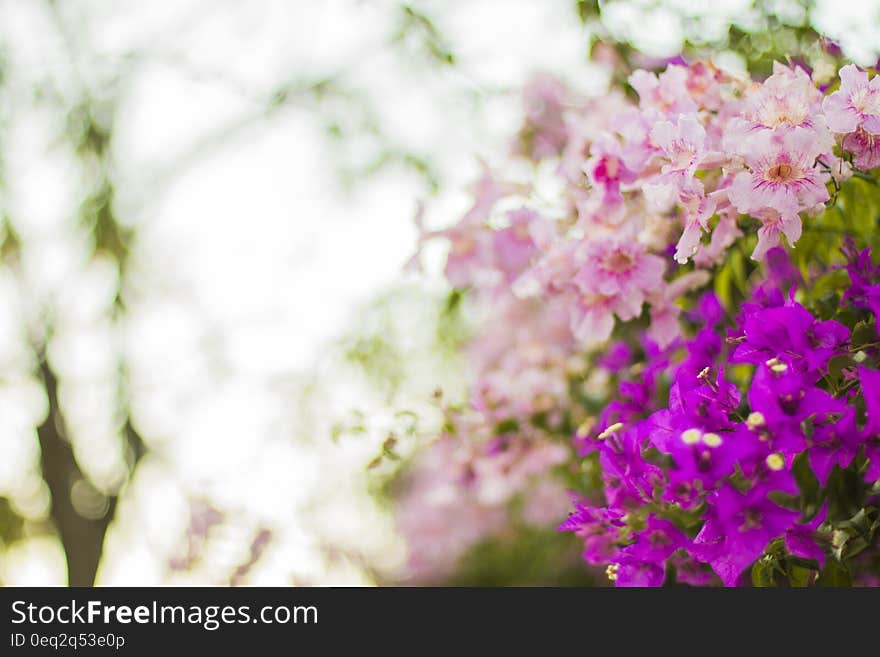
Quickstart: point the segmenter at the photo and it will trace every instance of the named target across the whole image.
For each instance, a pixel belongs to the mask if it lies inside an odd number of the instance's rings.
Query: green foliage
[[[441,306],[437,316],[435,335],[435,345],[438,350],[450,356],[458,353],[460,348],[470,336],[472,331],[465,318],[463,312],[466,295],[464,291],[453,288],[449,293]]]
[[[404,371],[400,356],[393,343],[389,342],[384,336],[376,334],[356,338],[346,349],[345,358],[351,362],[359,365],[376,386],[387,391],[388,395],[393,395],[399,387],[404,378]]]
[[[820,572],[816,581],[816,585],[822,587],[851,587],[853,582],[851,574],[847,566],[835,559],[829,559],[824,569]]]
[[[724,51],[730,51],[742,57],[748,70],[757,77],[767,77],[772,71],[773,62],[796,58],[811,61],[823,56],[821,36],[811,24],[811,14],[814,3],[809,0],[780,3],[767,0],[754,0],[746,11],[734,16],[726,31],[718,38],[714,29],[703,29],[704,13],[700,8],[671,7],[657,2],[657,8],[663,8],[665,15],[677,9],[678,17],[684,36],[681,52],[688,57],[698,58]],[[611,5],[626,3],[630,0],[576,0],[574,6],[580,21],[589,28],[595,43],[601,43],[614,50],[622,65],[616,77],[623,83],[637,56],[640,44],[629,41],[625,35],[616,33],[608,23],[604,11]],[[645,2],[646,19],[650,20],[651,4]]]
[[[453,586],[593,586],[609,584],[606,578],[585,569],[580,555],[582,547],[578,538],[570,533],[553,532],[545,527],[513,527],[508,535],[485,540],[470,550],[462,559],[454,576],[446,584]]]
[[[0,258],[3,262],[7,262],[17,257],[21,248],[21,239],[14,226],[9,215],[4,213],[0,225]]]

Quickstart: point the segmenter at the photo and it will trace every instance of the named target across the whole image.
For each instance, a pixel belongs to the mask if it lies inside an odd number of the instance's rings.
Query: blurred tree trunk
[[[46,418],[37,429],[41,452],[41,463],[43,475],[51,494],[51,515],[57,529],[65,552],[68,569],[68,585],[73,586],[93,586],[103,547],[106,532],[115,512],[117,497],[109,497],[105,513],[98,519],[86,518],[76,510],[72,497],[73,486],[85,477],[80,469],[67,436],[57,394],[57,378],[45,358],[40,359],[40,372],[47,396],[49,408]]]

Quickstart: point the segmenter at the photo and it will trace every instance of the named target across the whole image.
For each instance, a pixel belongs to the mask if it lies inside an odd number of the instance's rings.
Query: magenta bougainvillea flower
[[[859,367],[859,376],[866,407],[866,421],[861,437],[864,444],[865,455],[868,460],[868,466],[865,472],[865,480],[871,482],[880,480],[880,371]]]
[[[643,407],[656,401],[656,390],[622,382],[619,396],[606,411],[610,413],[591,434],[580,438],[587,451],[598,450],[604,473],[606,512],[624,524],[615,533],[616,553],[606,540],[603,549],[610,576],[617,585],[653,586],[662,584],[674,555],[690,564],[707,564],[727,586],[738,585],[744,572],[777,540],[791,555],[825,565],[828,543],[819,530],[825,518],[824,512],[804,522],[801,511],[786,506],[778,495],[796,496],[801,492],[794,476],[795,460],[804,456],[820,487],[828,486],[833,472],[852,469],[859,453],[865,455],[865,479],[876,482],[880,471],[880,371],[862,367],[857,371],[866,409],[864,425],[859,426],[852,396],[836,396],[818,386],[832,359],[846,354],[850,336],[847,327],[833,320],[820,321],[801,304],[770,295],[771,305],[753,304],[744,308],[725,350],[717,332],[725,318],[713,295],[705,295],[692,318],[705,326],[685,346],[687,356],[677,365],[665,407],[648,416],[623,402]],[[739,389],[724,378],[723,355],[729,363],[750,363],[755,369],[746,400],[740,398]],[[688,535],[683,527],[667,521],[658,526],[657,507],[675,515],[684,511],[703,515],[698,532]],[[861,286],[848,296],[856,300],[876,273],[870,260],[857,253],[850,277]],[[626,531],[637,507],[651,509],[644,518],[645,530]],[[794,276],[777,262],[774,274],[784,281]],[[661,369],[673,364],[663,359]]]
[[[789,368],[809,376],[815,376],[833,356],[840,354],[849,338],[849,330],[838,322],[832,320],[820,322],[800,304],[790,302],[783,306],[762,309],[747,316],[743,324],[743,335],[731,358],[732,362],[748,362],[756,365],[765,364],[775,373],[783,373]]]

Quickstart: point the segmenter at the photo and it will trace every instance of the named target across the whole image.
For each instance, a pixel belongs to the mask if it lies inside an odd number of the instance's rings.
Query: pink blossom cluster
[[[571,458],[566,446],[531,436],[516,435],[498,436],[482,442],[477,435],[484,432],[484,426],[462,427],[461,431],[469,431],[466,442],[446,434],[420,453],[408,474],[403,491],[396,502],[396,525],[407,541],[408,556],[406,577],[409,581],[424,583],[441,581],[453,573],[464,552],[489,536],[500,536],[516,522],[546,528],[551,527],[567,514],[570,502],[562,482],[548,475],[548,470]],[[523,502],[521,513],[516,518],[510,507],[515,498]]]
[[[650,335],[663,346],[678,336],[676,299],[707,281],[706,272],[722,262],[735,240],[757,234],[751,258],[759,260],[784,237],[794,247],[801,235],[803,222],[825,209],[832,187],[852,174],[852,168],[869,169],[880,165],[880,80],[849,64],[841,70],[839,89],[825,96],[804,69],[776,63],[773,74],[761,84],[727,73],[704,61],[688,65],[670,64],[660,75],[637,69],[628,79],[639,100],[636,104],[618,93],[582,101],[553,79],[534,82],[526,88],[527,120],[515,150],[541,162],[556,161],[555,176],[563,189],[556,205],[548,210],[535,201],[534,185],[498,181],[488,170],[474,188],[475,203],[456,226],[424,237],[446,237],[451,245],[445,273],[455,287],[497,291],[509,285],[516,296],[561,297],[569,310],[572,335],[583,346],[607,340],[617,319],[625,322],[640,316],[647,303],[651,316]],[[505,217],[496,212],[504,199],[508,203]]]
[[[824,211],[845,179],[880,166],[880,78],[850,65],[841,69],[838,81],[821,89],[804,68],[777,63],[763,83],[724,71],[709,62],[669,65],[659,74],[639,69],[628,77],[632,97],[616,91],[597,98],[582,98],[554,77],[542,76],[525,87],[525,121],[506,165],[484,171],[472,188],[473,203],[454,226],[432,232],[421,226],[420,244],[441,238],[450,244],[444,272],[450,285],[464,291],[481,318],[476,335],[464,348],[470,395],[464,406],[449,407],[446,431],[434,449],[431,482],[415,480],[402,502],[404,532],[419,543],[422,536],[446,536],[458,546],[473,543],[501,522],[493,512],[565,461],[571,434],[585,413],[576,399],[602,383],[600,371],[585,372],[589,355],[607,342],[615,328],[631,322],[662,350],[681,336],[681,298],[706,286],[731,249],[745,245],[757,262],[784,240],[794,249],[806,223]],[[421,501],[456,482],[459,489],[450,505],[431,517],[418,514]],[[454,512],[471,516],[473,499],[488,515],[464,538],[451,531]],[[523,180],[513,165],[525,162],[530,172]],[[444,557],[457,552],[438,548]]]

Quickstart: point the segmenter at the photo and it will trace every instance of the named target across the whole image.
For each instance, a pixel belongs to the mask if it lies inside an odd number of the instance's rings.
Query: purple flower
[[[723,343],[721,337],[714,331],[708,328],[703,328],[696,335],[687,345],[687,355],[679,368],[679,372],[685,371],[695,377],[706,368],[714,365],[716,359],[721,352]]]
[[[660,519],[653,515],[648,515],[645,529],[635,534],[633,543],[621,549],[620,554],[615,563],[615,585],[622,587],[656,587],[662,585],[665,577],[665,565],[670,556],[679,549],[687,546],[689,541],[684,534],[668,521]]]
[[[835,399],[828,393],[808,384],[804,377],[777,362],[770,365],[764,364],[756,371],[749,394],[749,401],[756,417],[760,418],[760,426],[755,427],[760,435],[772,449],[780,451],[785,457],[793,457],[806,448],[806,437],[803,432],[802,423],[809,418],[838,414],[842,415],[846,408],[845,402]]]
[[[699,533],[693,541],[691,554],[697,561],[709,564],[725,586],[736,586],[742,573],[754,560],[753,555],[730,549],[722,526],[710,509],[710,514]]]
[[[857,251],[851,239],[843,245],[842,250],[848,261],[845,267],[851,282],[849,287],[843,295],[843,300],[848,301],[859,307],[867,308],[869,291],[871,287],[880,281],[880,266],[875,266],[872,261],[870,250]]]
[[[711,430],[718,430],[731,427],[732,423],[729,419],[729,414],[735,411],[740,401],[740,391],[732,384],[724,379],[723,369],[718,371],[713,381],[706,367],[699,373],[695,374],[682,368],[676,373],[676,380],[669,392],[669,410],[681,414],[691,426],[695,425]]]
[[[744,457],[753,453],[757,447],[753,438],[748,432],[704,432],[694,427],[680,433],[677,438],[667,442],[667,447],[675,463],[669,473],[670,482],[679,486],[672,491],[676,494],[690,490],[711,490],[723,479],[735,473],[735,465]]]
[[[813,520],[805,524],[796,524],[785,533],[785,541],[786,547],[791,554],[807,559],[815,559],[821,568],[824,568],[826,558],[825,551],[816,540],[816,531],[827,515],[827,505],[822,508]]]
[[[613,431],[603,440],[600,450],[600,462],[606,497],[609,505],[622,507],[637,506],[651,500],[655,485],[663,481],[663,474],[660,468],[648,462],[643,458],[639,433],[633,430],[620,433]]]
[[[856,455],[861,441],[855,425],[855,413],[853,407],[846,407],[843,411],[843,416],[836,421],[825,418],[821,421],[817,420],[815,424],[814,434],[810,440],[811,445],[808,452],[809,462],[820,483],[825,486],[834,465],[846,468]]]
[[[606,508],[599,508],[589,505],[575,503],[575,510],[569,516],[557,529],[561,531],[572,531],[584,541],[584,547],[583,558],[590,564],[599,565],[608,563],[617,553],[617,545],[621,528],[625,525],[620,520],[622,513]]]
[[[876,319],[880,323],[880,266],[875,266],[872,261],[871,254],[869,248],[858,253],[851,240],[841,249],[849,262],[845,267],[851,281],[850,286],[843,296],[843,301],[848,301],[857,307],[867,309],[874,313]]]
[[[865,455],[869,460],[868,467],[864,478],[870,482],[880,479],[880,371],[859,367],[858,372],[863,396],[865,400],[867,421],[862,430],[864,443]]]
[[[765,286],[770,286],[787,289],[794,285],[800,284],[803,280],[800,272],[796,266],[794,265],[788,252],[783,247],[774,247],[767,251],[765,258],[765,265],[767,272],[767,277],[763,284]]]
[[[677,582],[694,586],[704,587],[711,585],[717,581],[715,574],[703,564],[697,561],[687,553],[681,552],[673,554],[669,561],[675,568]]]
[[[738,344],[730,362],[760,364],[775,361],[781,366],[793,367],[797,372],[811,375],[814,380],[818,378],[818,370],[826,366],[831,358],[841,352],[849,337],[849,330],[843,325],[833,320],[819,321],[800,304],[790,302],[784,306],[763,309],[748,315],[743,324],[745,339]]]
[[[613,373],[617,373],[629,366],[633,358],[633,350],[626,342],[619,340],[610,344],[606,351],[597,360],[597,364]]]
[[[718,297],[715,293],[710,291],[705,293],[701,296],[695,309],[688,315],[691,320],[702,324],[707,327],[714,327],[724,322],[726,314],[724,309]]]
[[[713,495],[714,522],[694,540],[710,546],[710,563],[728,587],[734,585],[744,569],[761,555],[769,542],[784,533],[798,517],[798,513],[781,507],[767,497],[767,490],[762,486],[756,486],[742,494],[727,483]]]

